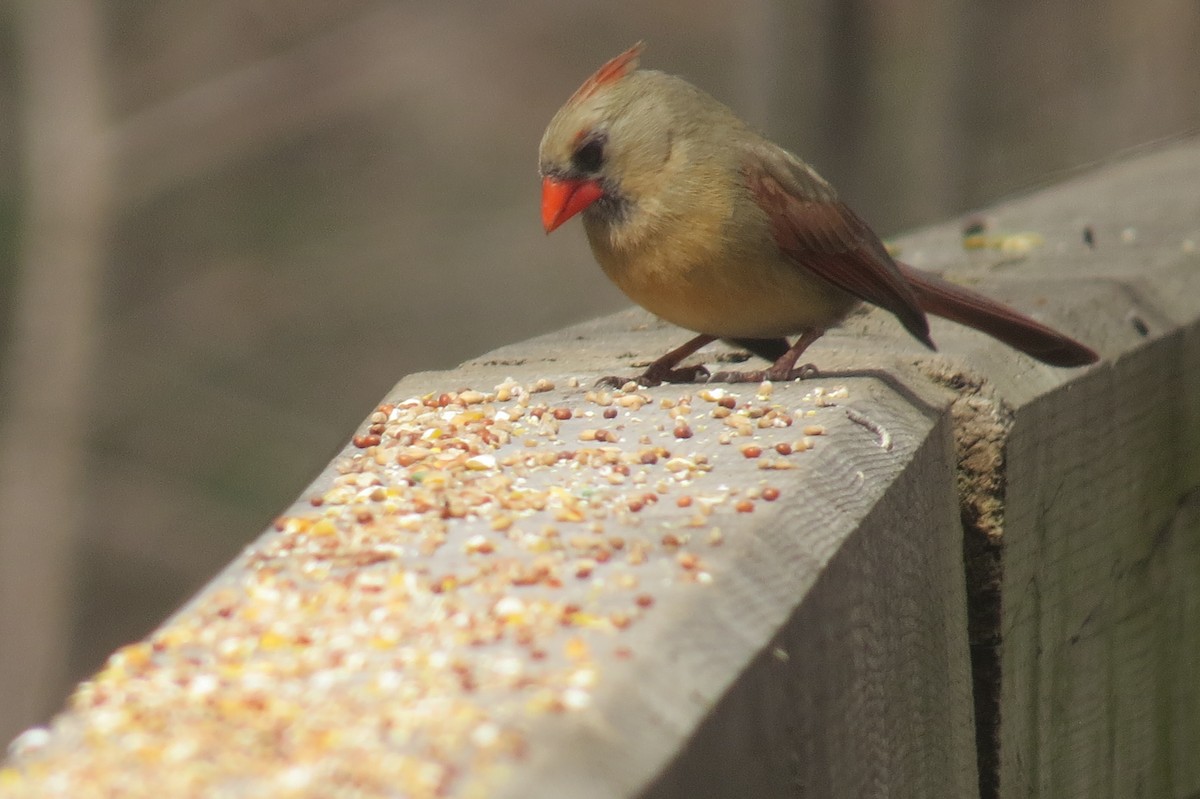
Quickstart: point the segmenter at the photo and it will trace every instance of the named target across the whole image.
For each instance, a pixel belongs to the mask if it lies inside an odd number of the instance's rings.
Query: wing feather
[[[847,292],[893,313],[914,336],[933,349],[927,319],[914,292],[879,239],[864,221],[836,197],[835,192],[809,167],[774,145],[764,142],[751,147],[743,167],[746,183],[755,201],[769,217],[775,243],[797,267],[807,269]]]

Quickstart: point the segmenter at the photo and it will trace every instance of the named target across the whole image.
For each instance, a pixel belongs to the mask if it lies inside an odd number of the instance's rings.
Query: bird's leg
[[[719,372],[710,378],[710,382],[736,383],[770,381],[787,381],[817,376],[819,372],[813,363],[805,364],[798,369],[794,368],[797,361],[807,348],[824,334],[825,330],[817,328],[806,328],[794,344],[767,369],[738,372]]]
[[[767,379],[775,381],[784,381],[815,376],[819,373],[815,365],[808,363],[795,370],[795,364],[808,347],[824,335],[825,330],[817,328],[806,328],[785,354],[780,357],[767,371]]]
[[[688,383],[709,377],[709,371],[702,364],[674,370],[675,365],[704,346],[715,340],[715,336],[701,334],[670,351],[649,365],[641,376],[629,379],[612,376],[603,377],[597,382],[596,386],[619,387],[632,380],[643,386],[650,387],[665,383]]]

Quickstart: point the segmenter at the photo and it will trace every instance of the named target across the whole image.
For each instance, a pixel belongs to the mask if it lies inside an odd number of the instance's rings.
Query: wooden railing
[[[50,726],[20,735],[0,771],[0,796],[638,796],[1189,797],[1200,791],[1200,213],[1200,142],[1190,141],[1133,158],[989,210],[986,248],[965,251],[957,223],[929,229],[898,242],[905,260],[983,289],[1072,333],[1104,353],[1100,365],[1075,371],[1045,368],[973,332],[934,322],[939,354],[925,352],[882,312],[858,316],[811,351],[821,376],[790,384],[591,390],[597,376],[628,373],[686,335],[632,311],[501,349],[452,371],[405,377],[308,491],[202,593],[146,640],[119,650]]]

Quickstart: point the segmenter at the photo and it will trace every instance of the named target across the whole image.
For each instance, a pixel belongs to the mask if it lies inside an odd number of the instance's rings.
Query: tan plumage
[[[672,371],[679,360],[715,338],[731,339],[776,362],[769,371],[744,376],[786,379],[802,350],[864,300],[890,310],[913,335],[931,348],[925,310],[978,328],[1052,364],[1077,365],[1097,359],[1088,348],[994,301],[894,262],[870,228],[837,198],[836,192],[809,166],[748,127],[725,106],[682,79],[659,72],[636,69],[640,44],[601,67],[552,118],[540,145],[540,166],[543,177],[543,222],[548,232],[580,211],[592,250],[607,276],[633,300],[665,320],[702,334],[653,364],[642,377],[648,383],[697,377],[696,370]],[[789,350],[782,336],[802,336]]]

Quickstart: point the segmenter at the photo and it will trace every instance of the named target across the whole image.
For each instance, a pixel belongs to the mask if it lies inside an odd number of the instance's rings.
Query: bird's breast
[[[630,243],[611,231],[588,225],[588,236],[596,258],[609,278],[633,301],[663,319],[684,328],[721,337],[775,337],[795,334],[809,327],[825,328],[836,324],[856,305],[856,299],[805,269],[785,259],[769,236],[733,236],[723,220],[696,217]]]

